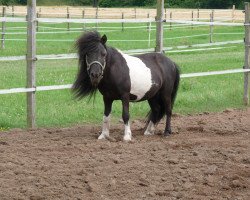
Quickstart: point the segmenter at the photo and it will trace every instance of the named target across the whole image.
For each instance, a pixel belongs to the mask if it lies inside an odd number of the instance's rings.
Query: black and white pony
[[[171,133],[171,120],[172,110],[177,92],[180,78],[178,66],[168,58],[162,54],[158,53],[148,53],[140,55],[132,56],[125,54],[114,48],[106,46],[107,39],[106,35],[100,36],[99,32],[86,32],[77,40],[76,45],[79,56],[79,71],[73,86],[73,90],[79,98],[95,94],[97,88],[103,96],[104,105],[105,105],[102,129],[102,132],[98,139],[103,139],[109,137],[110,116],[113,100],[122,100],[122,117],[124,122],[125,128],[124,140],[131,140],[132,135],[129,120],[129,102],[134,102],[147,100],[152,111],[149,113],[147,127],[143,135],[149,135],[154,134],[156,124],[166,115],[167,117],[164,135],[168,137]]]

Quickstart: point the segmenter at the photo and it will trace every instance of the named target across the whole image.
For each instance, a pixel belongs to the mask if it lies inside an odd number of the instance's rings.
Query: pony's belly
[[[130,97],[132,101],[140,101],[151,88],[152,86],[152,76],[151,71],[139,58],[131,56],[124,54],[122,54],[126,62],[129,69],[130,83],[131,81]]]

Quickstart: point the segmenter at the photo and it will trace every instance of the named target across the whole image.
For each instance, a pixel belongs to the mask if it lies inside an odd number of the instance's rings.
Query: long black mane
[[[72,88],[74,93],[77,98],[82,98],[87,96],[90,95],[90,98],[94,95],[97,90],[97,87],[94,87],[91,83],[87,70],[86,58],[86,54],[89,52],[96,51],[98,48],[98,46],[101,42],[101,37],[99,33],[95,31],[85,32],[82,36],[81,35],[78,39],[75,44],[75,46],[78,51],[79,63],[79,67],[77,76]]]

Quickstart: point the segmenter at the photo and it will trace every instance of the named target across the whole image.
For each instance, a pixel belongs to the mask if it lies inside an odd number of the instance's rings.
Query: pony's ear
[[[104,44],[105,44],[107,40],[107,36],[104,34],[101,39],[101,43]]]

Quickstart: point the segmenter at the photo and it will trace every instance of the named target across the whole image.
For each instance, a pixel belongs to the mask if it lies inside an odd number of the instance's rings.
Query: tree
[[[3,5],[8,6],[13,4],[15,2],[12,0],[0,0],[0,5]]]
[[[98,7],[99,3],[99,0],[93,0],[93,7]]]

